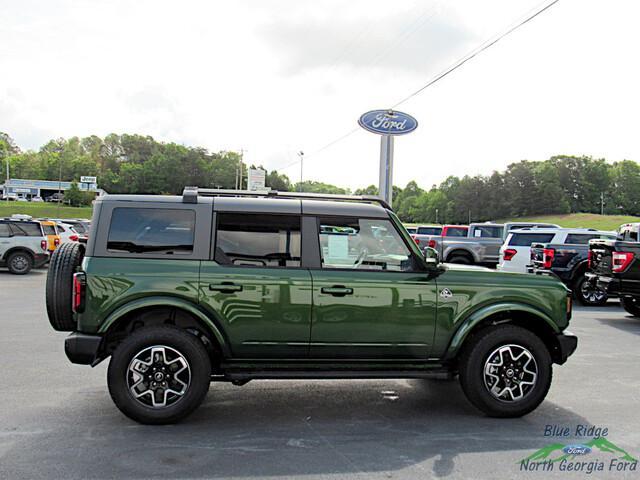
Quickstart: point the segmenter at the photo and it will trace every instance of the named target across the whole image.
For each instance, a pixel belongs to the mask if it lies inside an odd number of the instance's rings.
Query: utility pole
[[[243,159],[244,149],[240,149],[239,164],[238,188],[238,190],[242,190],[243,176]]]
[[[304,153],[303,151],[299,151],[298,154],[300,158],[300,185],[299,189],[301,193],[303,189],[303,183],[302,185],[303,179],[303,167]]]
[[[604,215],[604,192],[601,192],[601,215]]]
[[[60,208],[62,201],[61,187],[62,175],[62,156],[59,151],[58,153],[59,159],[59,179],[57,205],[57,216],[60,217]]]
[[[438,215],[439,211],[437,207],[435,210],[435,223],[438,224]]]
[[[6,177],[4,189],[4,194],[7,202],[9,202],[8,190],[9,176],[10,175],[9,168],[9,155],[7,155],[6,158]]]

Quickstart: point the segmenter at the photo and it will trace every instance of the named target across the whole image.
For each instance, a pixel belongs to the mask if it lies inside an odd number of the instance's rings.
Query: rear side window
[[[509,246],[525,246],[530,247],[532,243],[548,243],[552,241],[554,234],[552,233],[513,233],[509,242]]]
[[[473,237],[492,238],[501,238],[503,233],[503,227],[495,226],[475,226],[473,233]]]
[[[567,244],[588,245],[590,240],[595,239],[614,239],[614,236],[598,234],[568,234],[565,243]]]
[[[119,208],[115,208],[112,214],[106,249],[111,252],[173,254],[189,254],[193,251],[195,220],[195,211],[186,209]]]
[[[42,228],[45,235],[57,235],[57,232],[54,226],[52,225],[42,225]]]
[[[9,227],[8,225],[4,223],[0,223],[0,237],[8,237],[10,236],[10,232]]]
[[[16,223],[18,222],[8,225],[12,234],[16,236],[30,236],[41,237],[43,236],[40,224],[36,223]]]
[[[468,229],[460,227],[448,227],[446,233],[446,237],[466,237],[468,232]]]
[[[622,240],[627,241],[634,241],[632,242],[638,241],[638,236],[636,231],[629,230],[625,230],[622,235]]]
[[[217,213],[218,221],[216,233],[215,261],[224,265],[264,267],[299,267],[301,263],[301,240],[300,217],[290,215],[234,214]]]
[[[442,227],[418,227],[417,230],[417,234],[424,235],[441,235],[442,231]]]

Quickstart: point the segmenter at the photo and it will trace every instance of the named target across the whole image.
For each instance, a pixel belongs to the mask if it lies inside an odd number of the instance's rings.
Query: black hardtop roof
[[[129,202],[191,204],[212,204],[215,211],[299,214],[376,217],[388,217],[388,205],[378,197],[342,195],[309,194],[294,192],[254,192],[229,190],[199,189],[188,186],[182,196],[146,195],[114,195],[110,194],[99,197],[98,202]]]

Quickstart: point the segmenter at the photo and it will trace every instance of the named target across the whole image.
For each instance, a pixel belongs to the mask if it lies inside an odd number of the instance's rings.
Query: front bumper
[[[556,335],[556,339],[557,349],[554,353],[554,362],[561,365],[565,363],[569,356],[571,356],[576,350],[578,341],[577,337],[570,332],[565,330],[563,333]]]
[[[77,332],[72,332],[65,340],[65,353],[71,362],[76,364],[91,365],[97,364],[100,360],[99,353],[103,337],[95,335],[89,335]]]

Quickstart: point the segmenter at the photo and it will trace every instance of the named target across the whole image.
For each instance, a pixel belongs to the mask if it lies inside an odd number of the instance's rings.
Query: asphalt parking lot
[[[125,418],[112,403],[106,387],[106,362],[93,369],[70,364],[62,351],[65,334],[52,331],[45,316],[44,298],[45,269],[20,277],[0,270],[0,479],[181,478],[434,478],[632,478],[639,472],[609,470],[609,454],[593,451],[584,461],[605,460],[603,472],[561,471],[556,463],[553,471],[522,471],[519,461],[548,444],[585,442],[573,434],[580,425],[608,428],[606,438],[636,458],[640,457],[640,348],[640,320],[629,316],[614,302],[599,308],[576,308],[570,329],[580,337],[578,351],[565,366],[555,368],[553,385],[546,401],[535,412],[521,419],[498,420],[484,417],[468,404],[457,382],[386,381],[254,381],[242,387],[213,383],[203,406],[179,425],[161,427],[141,426]],[[546,426],[568,427],[572,433],[568,438],[544,437]]]

